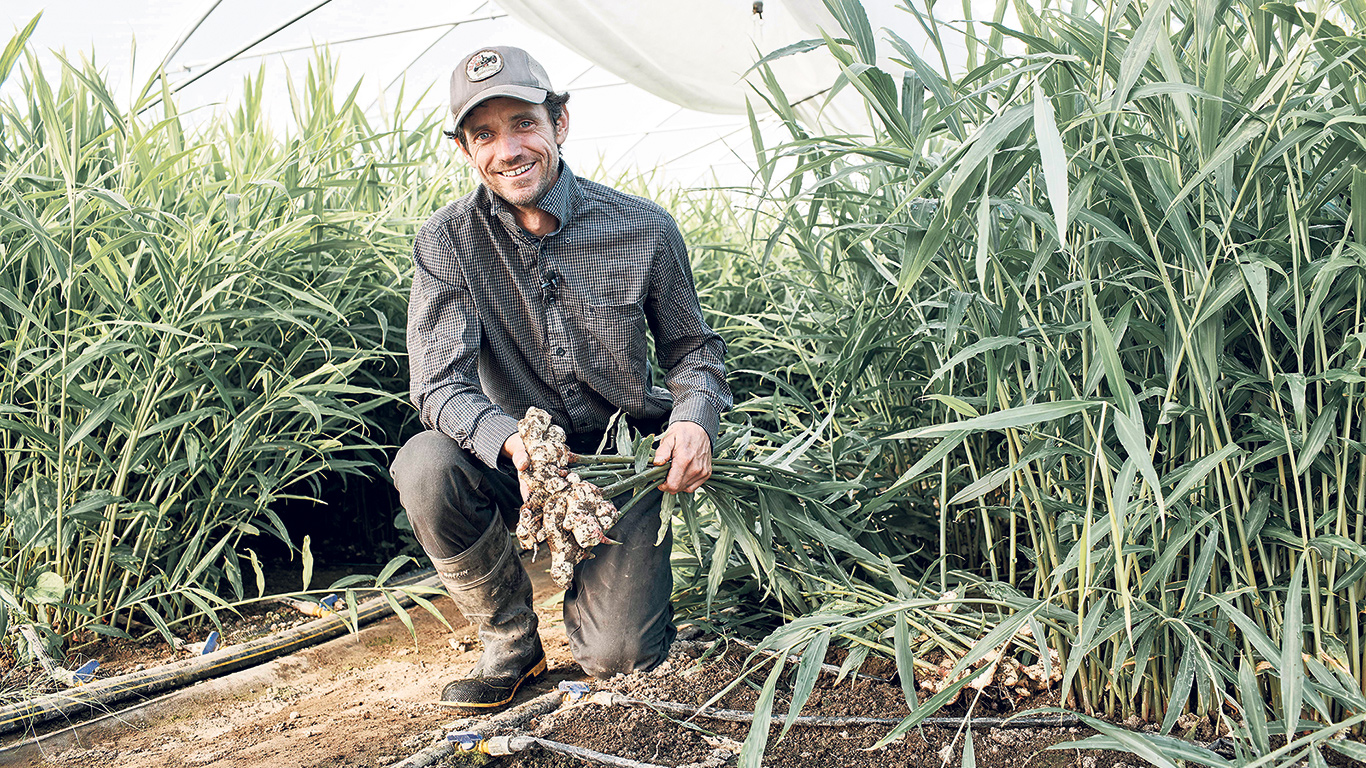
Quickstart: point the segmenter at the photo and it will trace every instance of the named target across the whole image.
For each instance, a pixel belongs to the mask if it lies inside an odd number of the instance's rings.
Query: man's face
[[[543,104],[530,104],[513,98],[499,97],[484,102],[467,114],[461,128],[465,141],[460,148],[489,190],[514,207],[533,207],[554,184],[558,176],[559,146],[567,136],[567,112],[563,110],[557,123],[550,122],[548,108]]]

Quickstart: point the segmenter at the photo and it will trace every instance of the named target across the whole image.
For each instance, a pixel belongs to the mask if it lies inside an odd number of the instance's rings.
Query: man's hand
[[[520,474],[529,468],[529,458],[522,440],[519,434],[514,433],[505,441],[501,453],[509,459],[517,470],[520,490],[523,502],[529,501],[530,489]]]
[[[679,421],[672,424],[661,439],[653,463],[658,466],[672,461],[668,475],[664,483],[658,486],[660,490],[671,493],[683,493],[695,491],[710,477],[712,468],[711,441],[707,433],[699,424],[689,421]]]

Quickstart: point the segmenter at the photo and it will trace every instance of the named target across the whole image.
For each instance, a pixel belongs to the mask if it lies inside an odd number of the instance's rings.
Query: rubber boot
[[[532,607],[532,589],[530,580],[518,557],[515,541],[496,514],[488,529],[472,547],[452,558],[433,558],[433,563],[448,593],[469,622],[477,626],[483,649],[481,658],[467,677],[450,682],[443,690],[440,705],[488,713],[507,705],[523,682],[538,677],[546,671],[545,655],[537,632],[538,619]]]

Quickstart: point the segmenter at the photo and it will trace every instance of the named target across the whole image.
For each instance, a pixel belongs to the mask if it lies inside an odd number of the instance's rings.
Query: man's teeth
[[[530,170],[534,164],[530,164],[508,171],[501,172],[498,174],[506,178],[513,178],[522,175]]]

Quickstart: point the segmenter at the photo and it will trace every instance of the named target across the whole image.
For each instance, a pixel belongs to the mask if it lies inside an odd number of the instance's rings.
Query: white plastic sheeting
[[[821,0],[765,0],[762,18],[754,12],[752,0],[693,0],[667,3],[626,0],[499,0],[499,4],[513,17],[555,39],[606,70],[670,102],[699,111],[728,114],[743,113],[749,88],[740,77],[763,54],[799,40],[820,36],[816,29],[801,21],[787,6],[821,5]],[[786,83],[794,83],[793,101],[808,97],[834,79],[829,62],[811,57],[789,57],[774,64]],[[826,28],[839,29],[832,18],[826,18]]]
[[[764,102],[753,93],[758,74],[744,75],[760,57],[793,43],[820,38],[822,29],[833,37],[843,36],[838,24],[821,0],[693,0],[669,3],[634,0],[498,0],[499,5],[520,22],[553,38],[600,67],[649,92],[688,109],[725,114],[744,114],[747,99],[761,112]],[[791,103],[801,104],[805,117],[815,118],[819,112],[825,121],[846,130],[867,130],[867,118],[861,102],[850,93],[827,104],[824,96],[838,77],[839,67],[829,55],[820,52],[785,57],[771,63],[775,76]],[[906,29],[911,15],[893,7],[893,0],[864,0],[863,5],[874,30],[895,24],[908,39],[917,38]],[[886,42],[879,42],[879,65],[896,74],[903,69],[889,59]]]
[[[816,38],[822,26],[836,35],[838,27],[820,0],[765,0],[762,20],[753,14],[753,0],[444,0],[328,0],[143,0],[135,4],[78,0],[6,0],[0,3],[0,45],[40,10],[47,9],[31,42],[50,78],[62,71],[49,49],[65,49],[74,63],[91,50],[120,104],[127,104],[195,20],[210,13],[169,63],[168,83],[174,88],[195,81],[177,94],[177,105],[188,120],[205,119],[238,101],[244,76],[264,73],[263,110],[283,125],[291,118],[288,83],[300,79],[315,56],[314,46],[326,46],[339,67],[337,89],[344,94],[360,81],[359,99],[377,116],[387,114],[400,88],[414,117],[443,113],[452,63],[481,45],[508,44],[526,47],[545,65],[557,87],[573,92],[570,149],[576,169],[605,176],[645,168],[686,183],[747,184],[755,163],[744,109],[748,96],[759,114],[761,129],[778,142],[786,135],[764,116],[762,102],[739,76],[760,56],[795,41]],[[839,73],[828,52],[814,51],[777,61],[774,68],[790,100],[810,119],[819,112],[827,129],[867,131],[865,106],[849,89],[827,108],[823,99]],[[881,66],[899,75],[881,29],[887,26],[920,47],[922,57],[937,62],[912,15],[896,4],[926,0],[862,0],[878,41]],[[204,70],[273,30],[279,30],[210,74]],[[0,92],[22,98],[20,78],[13,75]],[[939,21],[952,25],[952,16],[940,3]],[[297,23],[280,26],[310,9]]]

